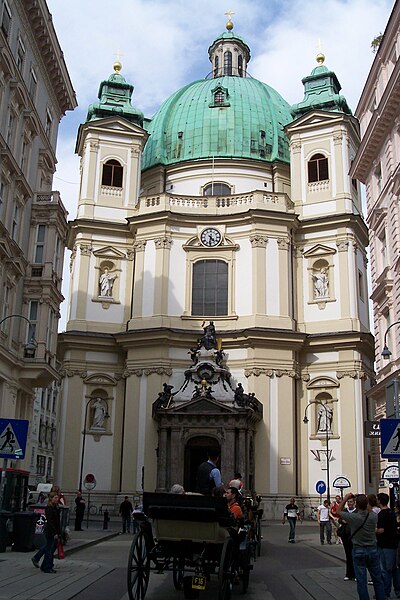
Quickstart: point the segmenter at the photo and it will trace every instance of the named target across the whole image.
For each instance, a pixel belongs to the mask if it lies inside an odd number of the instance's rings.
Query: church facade
[[[193,472],[209,446],[220,448],[222,477],[227,482],[240,470],[248,487],[276,500],[292,495],[310,497],[318,480],[326,480],[328,457],[331,488],[335,477],[346,476],[356,491],[368,490],[367,453],[363,435],[366,389],[373,374],[373,339],[369,332],[366,262],[367,233],[357,183],[349,177],[349,169],[359,144],[359,128],[343,96],[335,73],[326,68],[322,54],[311,74],[303,79],[305,99],[292,107],[271,87],[247,75],[250,49],[228,20],[227,30],[210,45],[211,77],[187,85],[167,99],[152,119],[147,119],[131,102],[133,88],[122,76],[117,62],[112,75],[100,84],[99,101],[89,107],[87,119],[78,132],[76,151],[81,158],[81,182],[76,219],[70,223],[71,277],[67,330],[59,336],[59,357],[62,362],[63,430],[59,441],[58,480],[64,490],[77,488],[80,472],[95,474],[98,492],[110,495],[168,488],[178,482],[193,490]]]

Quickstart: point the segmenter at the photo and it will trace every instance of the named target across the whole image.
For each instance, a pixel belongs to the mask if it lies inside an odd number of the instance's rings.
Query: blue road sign
[[[326,491],[326,484],[324,481],[320,480],[316,482],[316,492],[321,495],[323,495]]]
[[[381,441],[381,454],[382,458],[387,458],[395,460],[400,458],[400,419],[380,419]]]
[[[0,459],[23,459],[25,455],[29,421],[27,420],[5,419],[0,419]]]

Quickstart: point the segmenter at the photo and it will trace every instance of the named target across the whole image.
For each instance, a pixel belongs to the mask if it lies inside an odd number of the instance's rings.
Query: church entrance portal
[[[211,449],[218,449],[220,452],[220,445],[214,438],[206,436],[199,436],[189,439],[185,447],[184,458],[184,480],[183,484],[186,491],[196,492],[196,476],[198,467],[200,464],[208,459],[208,451]]]

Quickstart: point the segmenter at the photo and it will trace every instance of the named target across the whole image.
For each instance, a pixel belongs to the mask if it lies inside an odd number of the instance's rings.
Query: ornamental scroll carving
[[[349,241],[347,240],[337,240],[336,244],[339,252],[347,252],[349,245]]]
[[[139,240],[135,242],[134,241],[133,247],[134,251],[138,252],[143,251],[145,250],[146,242],[146,240]]]
[[[290,150],[294,153],[299,153],[301,150],[301,142],[296,140],[297,141],[292,141],[290,145]]]
[[[71,377],[78,376],[84,379],[88,376],[87,371],[83,371],[76,369],[62,369],[59,371],[61,378],[67,377]]]
[[[359,370],[361,371],[353,370],[350,370],[346,371],[337,371],[336,373],[337,379],[341,379],[345,377],[350,377],[354,379],[363,379],[367,376],[366,375],[365,371]]]
[[[150,368],[143,369],[143,373],[147,376],[153,374],[164,375],[171,376],[172,374],[172,370],[171,368],[159,367],[154,367]]]
[[[156,249],[170,249],[172,245],[172,239],[168,237],[162,237],[154,239],[154,241]]]
[[[80,251],[81,255],[88,256],[90,256],[92,252],[92,247],[88,244],[78,244],[78,246],[80,249]]]
[[[258,377],[263,374],[271,378],[275,375],[277,377],[287,376],[291,378],[299,379],[300,375],[296,371],[292,370],[287,370],[269,369],[253,367],[255,368],[251,368],[245,369],[244,374],[246,378],[253,376]]]
[[[286,238],[278,238],[277,240],[278,248],[282,250],[288,250],[289,246],[289,240]]]
[[[256,234],[250,236],[249,239],[252,247],[266,248],[268,240],[268,237],[262,235]]]

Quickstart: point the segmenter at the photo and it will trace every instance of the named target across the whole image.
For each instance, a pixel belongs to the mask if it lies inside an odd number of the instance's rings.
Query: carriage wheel
[[[224,543],[221,555],[218,577],[219,589],[218,596],[218,600],[230,600],[231,594],[232,582],[233,572],[232,574],[233,550],[233,542],[229,537]]]
[[[246,593],[249,584],[250,568],[250,548],[243,549],[245,550],[240,550],[239,561],[239,565],[241,573],[242,593]]]
[[[146,541],[146,537],[143,531],[141,529],[134,535],[129,553],[129,557],[127,573],[127,579],[128,593],[130,600],[143,600],[146,593],[149,580],[150,570],[150,560],[147,549]]]
[[[181,559],[174,558],[173,563],[173,580],[174,586],[176,590],[181,590],[183,586],[184,570],[184,561],[185,560]]]

